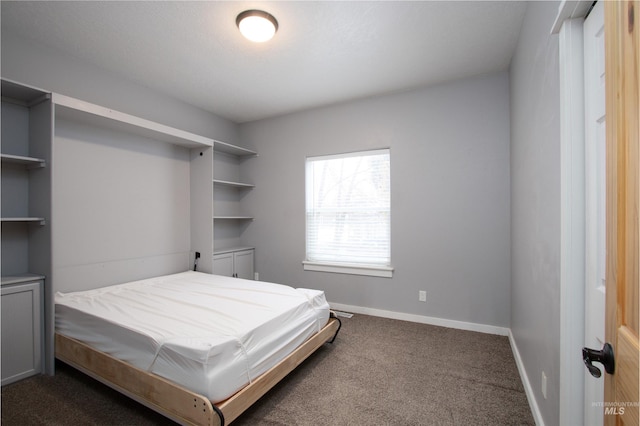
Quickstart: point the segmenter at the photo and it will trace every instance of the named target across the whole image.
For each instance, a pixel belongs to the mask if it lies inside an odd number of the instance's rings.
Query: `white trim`
[[[390,150],[389,146],[384,148],[370,149],[369,150],[353,151],[335,154],[313,155],[306,156],[306,161],[309,162],[330,160],[334,159],[349,158],[359,156],[366,156],[381,155],[390,154]]]
[[[328,263],[322,262],[303,261],[303,269],[306,271],[311,271],[350,274],[353,275],[361,275],[388,278],[392,278],[394,269],[392,267],[365,265]]]
[[[560,296],[559,383],[559,424],[584,424],[584,368],[582,362],[580,348],[584,346],[585,296],[584,284],[585,274],[585,160],[584,80],[583,18],[563,20],[560,30],[559,41],[561,156],[561,209]]]
[[[509,330],[508,335],[515,361],[521,378],[534,420],[537,426],[544,426],[544,421],[539,407],[535,398],[533,389],[529,380],[521,357],[511,330]],[[581,424],[579,423],[568,422],[570,423],[558,423],[561,424]]]
[[[490,325],[466,322],[406,313],[356,306],[329,302],[331,309],[353,313],[407,321],[444,327],[504,336],[507,336],[510,332],[508,328]]]
[[[584,18],[591,7],[593,0],[562,0],[558,7],[558,12],[551,30],[551,34],[556,34],[560,32],[562,26],[566,20],[577,18]]]

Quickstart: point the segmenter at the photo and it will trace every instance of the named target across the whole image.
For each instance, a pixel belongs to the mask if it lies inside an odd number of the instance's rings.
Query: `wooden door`
[[[640,357],[639,340],[639,304],[640,222],[639,218],[640,198],[640,151],[639,147],[640,129],[640,92],[639,88],[640,50],[640,0],[630,1],[605,1],[605,32],[607,137],[607,256],[606,315],[606,340],[613,345],[615,357],[615,372],[611,375],[606,375],[604,416],[606,425],[639,425],[639,361]]]

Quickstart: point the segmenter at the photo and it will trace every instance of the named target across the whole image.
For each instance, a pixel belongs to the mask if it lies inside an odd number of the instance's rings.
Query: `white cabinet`
[[[43,370],[43,298],[42,292],[44,283],[43,277],[34,275],[30,276],[23,275],[16,277],[3,277],[1,289],[1,369],[2,375],[1,382],[2,386],[33,375],[40,374]]]
[[[234,250],[214,252],[213,271],[214,274],[253,280],[254,278],[254,248],[239,248]]]

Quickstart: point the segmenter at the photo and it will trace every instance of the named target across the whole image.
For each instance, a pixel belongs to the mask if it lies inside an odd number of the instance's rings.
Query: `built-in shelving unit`
[[[243,233],[254,219],[251,215],[244,214],[243,198],[256,187],[253,183],[245,182],[240,175],[240,164],[244,161],[258,155],[255,151],[223,142],[215,141],[213,146],[214,152],[213,162],[214,166],[213,192],[214,256],[214,261],[213,265],[214,273],[253,279],[253,257],[254,249],[243,244]]]
[[[23,320],[25,309],[4,309],[6,304],[12,304],[14,295],[29,293],[43,301],[41,310],[34,301],[33,324],[39,325],[42,317],[44,330],[33,334],[35,340],[44,335],[44,355],[34,354],[35,365],[44,360],[43,369],[37,365],[27,374],[34,374],[43,370],[51,374],[54,369],[54,311],[53,296],[63,283],[59,278],[62,269],[52,256],[52,247],[56,246],[53,235],[67,235],[69,230],[63,229],[60,221],[53,223],[51,217],[62,217],[65,208],[59,199],[52,215],[52,197],[56,190],[54,177],[60,170],[53,164],[54,130],[58,122],[78,123],[85,129],[110,129],[117,138],[126,134],[139,136],[154,141],[168,143],[191,149],[191,183],[198,178],[203,190],[192,194],[191,199],[208,198],[208,205],[203,210],[198,203],[192,205],[192,250],[198,250],[200,245],[193,235],[207,234],[210,273],[213,259],[213,211],[212,189],[214,140],[209,138],[108,108],[7,80],[2,78],[2,150],[0,157],[2,165],[2,208],[0,212],[2,234],[3,374],[5,357],[4,349],[23,342],[27,348],[28,339],[15,340],[27,335],[27,331],[20,328],[14,333],[4,329]],[[233,155],[255,155],[247,150],[219,142],[215,142],[217,148]],[[227,187],[238,190],[241,186],[231,184],[234,179],[228,179]],[[195,157],[201,160],[202,170],[193,165]],[[55,159],[62,159],[58,151]],[[205,224],[208,228],[204,233],[202,229]],[[198,214],[206,215],[199,219]]]
[[[51,271],[51,228],[48,220],[51,216],[51,154],[53,129],[51,95],[43,90],[2,79],[2,118],[1,187],[2,199],[0,212],[2,255],[1,263],[2,275],[0,283],[2,304],[2,346],[2,385],[7,384],[43,372],[44,324],[45,310],[43,301],[46,293]]]
[[[34,276],[42,277],[48,275],[50,254],[50,229],[47,225],[47,219],[50,215],[50,195],[51,187],[49,162],[51,157],[51,145],[53,126],[51,115],[51,94],[39,89],[3,79],[1,84],[2,94],[2,151],[0,155],[2,166],[2,198],[0,220],[2,224],[2,264],[3,284],[5,281],[4,276]]]

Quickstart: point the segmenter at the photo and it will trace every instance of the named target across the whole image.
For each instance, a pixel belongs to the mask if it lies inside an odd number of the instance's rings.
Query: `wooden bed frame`
[[[335,338],[340,327],[340,321],[332,316],[323,329],[300,346],[278,364],[263,374],[251,383],[226,400],[214,405],[206,397],[191,391],[159,376],[140,369],[69,337],[56,333],[55,338],[55,354],[58,359],[66,363],[150,408],[181,424],[198,425],[223,426],[229,424],[326,342]]]

